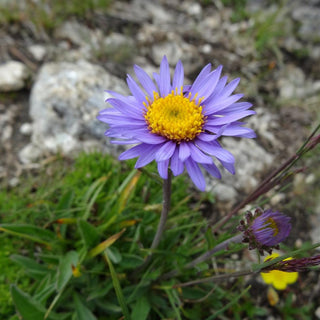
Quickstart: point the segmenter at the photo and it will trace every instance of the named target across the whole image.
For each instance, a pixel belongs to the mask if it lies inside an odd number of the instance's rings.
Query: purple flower
[[[279,262],[268,267],[262,269],[262,272],[268,272],[274,270],[278,270],[284,272],[302,272],[307,270],[312,267],[319,266],[320,264],[320,255],[316,255],[316,256],[301,258],[295,259],[291,258],[289,259],[285,259]]]
[[[255,216],[250,212],[247,213],[246,218],[246,223],[242,220],[239,225],[238,229],[243,232],[243,242],[249,242],[249,249],[253,249],[257,248],[262,255],[264,250],[271,253],[273,248],[278,248],[279,243],[285,240],[288,236],[291,230],[290,217],[286,216],[278,211],[272,212],[274,211],[270,210],[263,211],[259,208],[255,210]]]
[[[254,219],[251,227],[257,241],[262,244],[266,246],[273,246],[278,244],[287,238],[289,234],[291,229],[290,218],[279,212],[274,212],[271,210],[265,210],[261,215]]]
[[[114,96],[106,101],[114,108],[109,108],[100,112],[98,119],[108,124],[109,128],[105,134],[114,139],[111,143],[120,144],[136,144],[134,146],[120,155],[119,159],[124,160],[138,157],[135,167],[140,168],[155,160],[158,166],[158,172],[163,179],[167,179],[169,166],[174,176],[181,175],[185,167],[193,182],[203,192],[205,188],[205,180],[199,165],[213,176],[221,179],[221,173],[213,161],[212,157],[216,158],[230,173],[235,174],[233,154],[222,148],[217,139],[221,136],[230,136],[250,138],[254,138],[255,134],[252,129],[244,127],[240,119],[256,113],[249,109],[252,105],[247,102],[236,102],[244,95],[240,94],[232,94],[239,82],[238,78],[227,84],[227,76],[220,78],[222,66],[212,71],[210,63],[204,67],[192,85],[184,85],[184,72],[181,60],[177,64],[171,81],[169,65],[165,55],[160,66],[160,72],[153,74],[154,81],[140,66],[134,66],[135,73],[140,85],[128,74],[127,83],[132,95],[126,96],[109,91]]]

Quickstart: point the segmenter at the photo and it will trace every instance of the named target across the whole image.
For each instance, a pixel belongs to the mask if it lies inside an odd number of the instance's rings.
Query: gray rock
[[[99,111],[108,106],[104,103],[105,97],[104,89],[110,89],[119,92],[125,93],[127,89],[123,82],[108,73],[101,67],[84,61],[80,61],[76,63],[65,63],[67,62],[45,64],[41,69],[32,90],[30,100],[30,116],[33,121],[33,128],[31,140],[32,146],[28,146],[20,154],[20,159],[24,162],[33,161],[42,154],[48,152],[61,152],[68,154],[82,150],[89,147],[84,141],[91,141],[91,145],[96,141],[106,141],[104,134],[106,127],[100,122],[96,118]],[[36,153],[34,158],[31,153],[33,146],[41,151]],[[109,143],[108,147],[112,148]]]
[[[43,150],[31,143],[22,148],[18,155],[19,159],[23,164],[27,164],[35,162],[37,159],[43,155]]]
[[[30,45],[28,48],[28,50],[33,56],[37,61],[43,61],[47,53],[47,51],[46,47],[42,45],[34,44],[35,45]]]
[[[0,92],[4,92],[17,91],[23,89],[27,80],[29,76],[29,73],[27,68],[23,63],[16,61],[8,61],[0,66]]]
[[[231,203],[232,204],[236,202],[238,193],[247,194],[253,190],[259,184],[259,175],[272,164],[274,157],[257,144],[255,139],[245,139],[237,140],[230,137],[222,139],[222,146],[233,154],[236,160],[235,164],[236,174],[232,175],[224,169],[221,169],[222,177],[220,181],[212,178],[208,179],[207,190],[213,190],[218,200]]]
[[[298,34],[303,41],[307,40],[317,42],[319,41],[320,27],[319,21],[320,19],[320,9],[318,1],[311,3],[306,4],[304,1],[295,1],[297,4],[293,4],[295,8],[292,11],[292,15],[295,20],[300,24]]]
[[[30,123],[23,123],[20,127],[19,131],[20,131],[21,134],[28,136],[32,134],[32,124]]]
[[[308,97],[313,95],[320,91],[320,81],[312,81],[311,79],[307,79],[305,74],[302,69],[295,66],[290,63],[283,68],[282,72],[279,76],[278,85],[280,98],[284,100],[300,98]]]

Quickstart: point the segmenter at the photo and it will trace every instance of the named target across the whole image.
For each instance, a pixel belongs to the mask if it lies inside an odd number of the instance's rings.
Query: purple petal
[[[202,164],[211,164],[213,163],[212,158],[206,155],[194,145],[190,143],[189,146],[191,153],[191,158],[195,161]]]
[[[97,119],[101,121],[109,124],[114,127],[118,127],[120,126],[124,127],[124,131],[130,128],[145,127],[146,127],[146,122],[141,120],[134,119],[127,117],[116,115],[99,115],[98,114]]]
[[[208,170],[208,173],[212,176],[216,178],[221,179],[221,174],[219,170],[215,164],[213,163],[209,165],[207,164],[202,164],[202,165],[207,172]]]
[[[244,111],[236,113],[222,117],[215,117],[211,116],[211,117],[207,119],[207,123],[205,124],[216,126],[216,125],[220,125],[227,124],[240,119],[256,113],[255,111],[251,110],[246,110],[248,111]]]
[[[167,160],[158,162],[157,165],[158,170],[159,174],[162,177],[160,178],[167,179],[168,177],[168,171],[169,159]]]
[[[203,81],[210,72],[211,68],[211,64],[210,63],[206,65],[201,71],[193,83],[193,84],[190,89],[190,91],[198,91],[194,88],[198,88],[200,83],[204,82]]]
[[[136,119],[144,119],[141,107],[140,110],[137,108],[125,102],[115,98],[111,98],[106,101],[111,104],[115,109],[123,114],[124,114]]]
[[[167,141],[158,151],[156,155],[156,161],[163,161],[169,159],[173,154],[176,148],[176,143],[171,141]]]
[[[203,132],[198,135],[196,139],[196,142],[198,138],[199,139],[203,141],[213,141],[220,137],[223,133],[225,129],[226,125],[225,126],[215,127],[218,129],[214,131],[212,131],[214,134]],[[207,125],[205,125],[204,128],[206,130],[208,130]]]
[[[223,89],[227,81],[228,77],[227,76],[223,76],[218,82],[215,88],[215,89],[211,95],[206,99],[204,99],[203,103],[205,104],[209,104],[220,95],[220,93]]]
[[[153,74],[153,78],[154,78],[156,83],[159,89],[160,85],[160,75],[159,74],[154,72]]]
[[[206,116],[210,115],[226,108],[237,101],[243,97],[243,94],[236,94],[223,99],[221,99],[220,98],[215,99],[208,104],[207,104],[205,108],[204,113]]]
[[[174,176],[176,176],[182,174],[184,170],[184,166],[183,162],[179,159],[179,152],[177,147],[171,158],[171,164],[170,166]]]
[[[139,168],[144,166],[146,165],[155,159],[155,155],[156,153],[159,149],[161,145],[150,145],[144,144],[145,147],[143,151],[140,152],[140,156],[138,160],[135,165],[135,168]]]
[[[255,138],[256,136],[255,132],[252,129],[240,126],[233,126],[231,123],[229,127],[224,131],[223,135],[227,136],[231,136],[249,138]]]
[[[214,156],[218,159],[225,162],[229,163],[233,163],[236,161],[235,160],[232,154],[228,151],[224,149],[218,145],[218,146],[215,144],[211,142],[206,142],[199,140],[197,140],[197,143],[198,147],[206,153],[210,155]]]
[[[142,90],[133,79],[130,75],[127,75],[127,83],[130,90],[133,95],[138,103],[142,105],[143,105],[143,102],[146,102],[146,97],[143,91]]]
[[[190,149],[188,145],[189,144],[185,142],[181,142],[179,146],[179,159],[183,162],[188,158],[190,157]]]
[[[230,96],[230,95],[235,89],[238,85],[240,81],[240,78],[237,78],[233,80],[222,90],[221,95],[221,96],[225,97]]]
[[[140,141],[136,140],[114,140],[110,141],[110,143],[120,145],[135,144],[140,143]]]
[[[170,93],[171,86],[170,81],[170,71],[168,62],[166,56],[164,56],[161,62],[160,67],[160,82],[159,84],[160,94],[163,98],[164,97]]]
[[[117,115],[122,116],[121,112],[120,112],[117,110],[111,107],[110,108],[104,109],[99,112],[99,115],[107,115],[111,114],[112,115]]]
[[[252,104],[247,102],[236,102],[224,109],[221,113],[221,114],[225,115],[231,113],[233,113],[246,110],[252,107]]]
[[[173,76],[172,89],[174,90],[177,88],[179,94],[181,91],[182,86],[183,88],[184,75],[184,71],[182,62],[179,60],[176,66],[175,71]]]
[[[205,191],[205,186],[206,186],[204,177],[201,171],[201,170],[195,161],[194,161],[190,158],[189,158],[185,161],[185,165],[189,175],[191,179],[198,189],[202,191]]]
[[[203,80],[197,87],[192,86],[192,96],[194,96],[197,92],[198,94],[198,98],[210,96],[214,90],[217,84],[221,74],[222,68],[222,66],[220,66],[215,70],[213,71],[205,78]]]
[[[163,137],[152,133],[150,132],[146,129],[142,129],[139,133],[137,130],[134,134],[135,138],[141,142],[149,144],[158,144],[162,143],[166,141],[166,138]]]
[[[125,160],[134,158],[139,156],[144,151],[147,146],[146,144],[142,144],[135,146],[119,155],[119,160]]]
[[[235,168],[233,163],[228,163],[223,161],[219,159],[218,159],[225,169],[230,172],[230,173],[234,175],[235,173]]]
[[[136,65],[135,64],[134,69],[135,73],[139,81],[150,97],[153,97],[153,93],[156,92],[158,92],[157,88],[152,80],[146,72],[140,67]]]

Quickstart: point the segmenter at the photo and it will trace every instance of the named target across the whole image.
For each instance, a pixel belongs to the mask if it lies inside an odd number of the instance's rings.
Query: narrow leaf
[[[138,299],[136,304],[133,309],[131,316],[132,316],[132,319],[146,320],[148,317],[150,310],[151,307],[149,302],[146,296],[143,296]]]
[[[81,219],[79,220],[78,221],[78,225],[81,235],[82,239],[87,250],[97,244],[100,238],[100,235],[97,229],[89,223],[86,221]]]
[[[118,233],[113,235],[103,242],[101,243],[90,251],[88,255],[90,256],[88,257],[93,257],[101,253],[107,248],[113,244],[124,232],[127,229],[123,229],[122,231]]]
[[[69,251],[65,256],[61,258],[58,270],[56,286],[57,290],[59,291],[63,290],[63,289],[70,279],[72,277],[73,271],[72,267],[77,265],[77,264],[79,260],[78,253],[74,251]]]
[[[104,253],[104,256],[106,260],[110,270],[111,276],[118,301],[123,313],[125,320],[130,320],[131,318],[129,312],[120,284],[116,273],[111,261],[110,260],[107,254],[108,253]]]
[[[22,237],[33,241],[36,242],[44,244],[50,247],[50,242],[54,240],[55,240],[56,236],[54,233],[48,230],[31,225],[23,224],[0,224],[0,231],[6,232],[6,233]]]
[[[228,303],[221,309],[219,310],[215,313],[206,319],[207,320],[211,320],[215,319],[223,312],[229,308],[234,304],[238,302],[241,297],[248,292],[251,287],[252,286],[249,286],[237,296]]]
[[[57,211],[63,210],[67,210],[67,209],[71,208],[72,202],[74,197],[74,193],[73,190],[69,190],[61,197],[59,202],[57,206]]]
[[[41,304],[36,301],[32,299],[32,297],[22,291],[17,287],[14,284],[11,288],[11,293],[13,301],[17,309],[23,320],[43,320],[45,315],[45,308]]]
[[[41,265],[34,260],[30,258],[15,254],[9,258],[24,268],[27,274],[36,279],[40,280],[45,276],[47,275],[48,271],[48,269],[43,265]]]
[[[77,294],[74,294],[73,299],[74,299],[76,315],[77,315],[77,320],[97,320],[97,319],[87,307],[82,302]]]

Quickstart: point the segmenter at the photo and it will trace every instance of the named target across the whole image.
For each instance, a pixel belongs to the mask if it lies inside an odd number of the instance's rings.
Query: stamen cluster
[[[195,98],[191,99],[191,94],[186,98],[182,93],[177,95],[173,92],[165,97],[161,97],[156,93],[154,93],[154,100],[146,106],[147,110],[144,116],[148,125],[148,128],[152,133],[157,134],[175,142],[186,141],[191,141],[203,131],[204,120],[204,116],[202,113],[202,106],[200,106],[200,99],[196,103]]]

